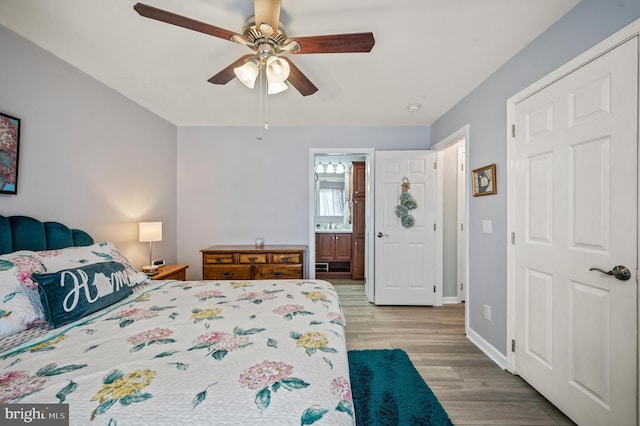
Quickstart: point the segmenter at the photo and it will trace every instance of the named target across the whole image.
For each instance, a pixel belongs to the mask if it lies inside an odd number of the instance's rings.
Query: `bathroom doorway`
[[[310,150],[309,159],[309,211],[308,278],[325,279],[335,284],[358,283],[365,285],[365,292],[370,301],[373,297],[373,274],[370,269],[373,263],[370,258],[373,252],[370,246],[372,238],[369,224],[373,218],[372,210],[373,200],[371,176],[374,150],[370,149],[319,148]],[[354,177],[354,169],[359,177]]]

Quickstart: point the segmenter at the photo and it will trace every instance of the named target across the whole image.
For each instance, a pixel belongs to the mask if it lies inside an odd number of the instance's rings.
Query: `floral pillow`
[[[36,323],[44,321],[44,315],[36,283],[32,278],[32,274],[44,272],[45,268],[38,257],[36,252],[24,250],[0,256],[0,338],[8,336],[25,330]]]
[[[134,286],[149,280],[147,275],[136,270],[124,255],[123,256],[112,242],[101,242],[89,246],[79,247],[73,247],[57,250],[41,251],[35,252],[45,268],[45,272],[55,272],[67,269],[76,268],[82,266],[105,262],[114,262],[121,263],[129,277],[131,285]]]

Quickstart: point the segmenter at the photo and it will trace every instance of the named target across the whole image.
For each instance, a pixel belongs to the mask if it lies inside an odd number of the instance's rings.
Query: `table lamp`
[[[143,266],[142,271],[148,274],[152,274],[156,273],[159,266],[153,264],[152,252],[153,250],[153,242],[162,241],[162,222],[158,221],[153,222],[139,222],[139,242],[149,242],[149,265]]]

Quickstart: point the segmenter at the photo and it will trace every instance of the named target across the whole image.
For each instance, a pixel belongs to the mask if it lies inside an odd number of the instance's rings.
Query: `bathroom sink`
[[[329,229],[322,228],[318,229],[315,230],[316,233],[352,233],[352,231],[351,227],[349,228]]]

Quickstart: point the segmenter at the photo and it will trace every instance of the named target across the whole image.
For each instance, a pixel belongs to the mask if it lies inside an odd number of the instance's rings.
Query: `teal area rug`
[[[350,375],[356,420],[357,426],[393,426],[452,425],[450,419],[432,391],[422,378],[405,352],[399,349],[391,350],[352,350],[348,352]]]

